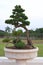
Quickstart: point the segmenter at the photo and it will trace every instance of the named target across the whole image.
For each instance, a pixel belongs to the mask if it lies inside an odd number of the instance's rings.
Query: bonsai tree
[[[34,46],[33,46],[31,41],[29,37],[29,33],[27,28],[25,27],[30,25],[30,21],[28,21],[28,18],[24,13],[25,10],[23,9],[22,8],[20,5],[16,5],[14,9],[12,9],[12,15],[10,15],[10,18],[4,21],[6,22],[4,23],[11,24],[15,27],[15,30],[14,30],[17,35],[15,36],[19,37],[19,34],[21,32],[19,31],[18,30],[19,33],[17,33],[17,30],[16,32],[16,28],[21,27],[25,29],[26,30],[26,34],[27,40],[26,48],[34,48]],[[18,40],[19,38],[16,38],[16,39],[16,43],[18,43],[18,41],[21,42]],[[20,44],[18,44],[18,45],[19,45]],[[15,44],[15,46],[16,46],[16,45]]]

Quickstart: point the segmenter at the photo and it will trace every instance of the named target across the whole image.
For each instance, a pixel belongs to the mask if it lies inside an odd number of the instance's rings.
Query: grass
[[[0,56],[4,56],[4,50],[5,44],[4,43],[0,43]]]
[[[38,56],[43,57],[43,44],[35,44],[35,47],[36,45],[39,49],[38,54]]]
[[[39,48],[38,55],[38,56],[42,57],[43,55],[43,40],[32,40],[32,42],[36,44],[33,45],[36,46]],[[4,56],[4,48],[6,44],[2,42],[2,39],[0,39],[0,56]],[[26,42],[26,40],[23,41]],[[11,45],[13,44],[8,44]]]

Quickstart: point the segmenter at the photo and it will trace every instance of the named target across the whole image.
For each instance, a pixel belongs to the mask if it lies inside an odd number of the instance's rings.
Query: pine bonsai
[[[23,9],[22,8],[20,5],[16,5],[14,9],[12,11],[12,15],[10,15],[10,19],[6,20],[5,19],[5,23],[14,25],[15,29],[16,32],[16,28],[21,27],[25,29],[26,30],[27,42],[26,47],[29,48],[34,48],[34,46],[33,46],[31,41],[29,37],[29,33],[27,28],[25,27],[30,25],[30,21],[27,20],[28,18],[24,13],[25,10]],[[16,44],[18,42],[18,38],[16,38]]]

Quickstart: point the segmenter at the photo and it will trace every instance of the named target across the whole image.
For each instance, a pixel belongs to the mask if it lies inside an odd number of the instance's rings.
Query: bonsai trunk
[[[19,27],[23,27],[26,31],[27,41],[27,45],[32,48],[34,48],[34,45],[33,47],[32,42],[29,37],[29,33],[26,27],[21,24],[19,25],[15,28]]]
[[[34,45],[33,47],[32,42],[29,37],[29,31],[26,29],[27,40],[27,44],[29,47],[30,48],[34,48]]]

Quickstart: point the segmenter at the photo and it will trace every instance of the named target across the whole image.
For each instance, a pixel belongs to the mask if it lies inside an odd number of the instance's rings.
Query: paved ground
[[[43,57],[36,57],[36,58],[30,61],[27,61],[26,65],[43,65]],[[14,60],[12,61],[13,60],[8,60],[8,58],[4,57],[0,57],[0,65],[16,65]]]

